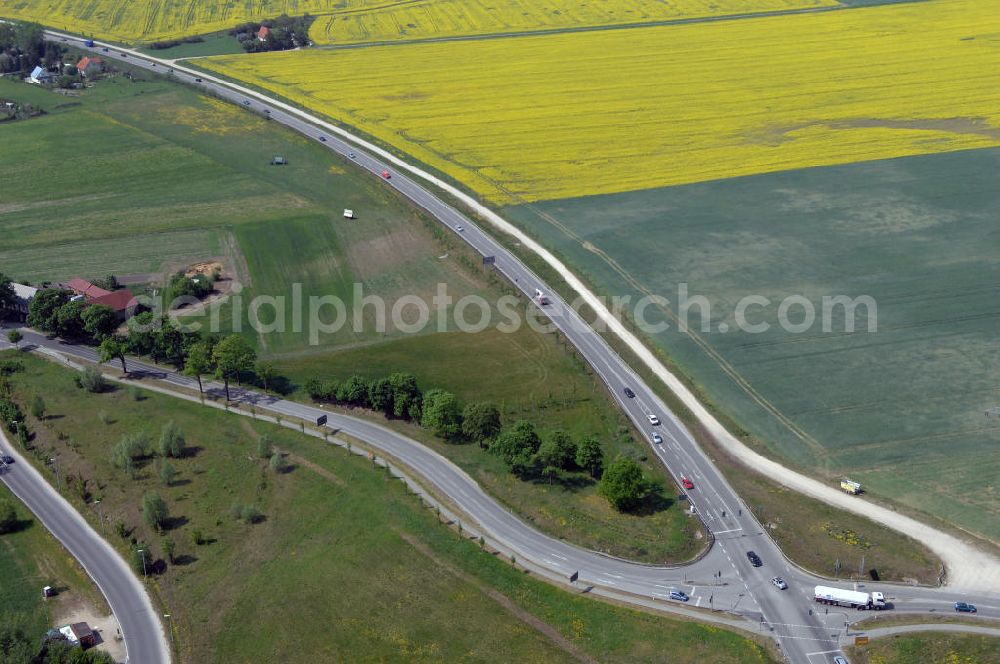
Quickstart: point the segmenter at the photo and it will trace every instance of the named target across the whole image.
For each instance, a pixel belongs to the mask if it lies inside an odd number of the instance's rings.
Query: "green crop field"
[[[687,283],[690,295],[703,295],[711,302],[710,332],[700,332],[700,308],[691,309],[691,335],[671,330],[651,336],[709,397],[759,440],[783,458],[830,482],[845,474],[862,482],[871,494],[890,498],[996,540],[1000,539],[1000,495],[993,479],[1000,473],[1000,420],[984,418],[984,410],[1000,404],[996,297],[1000,266],[996,261],[997,235],[994,212],[1000,200],[997,176],[1000,152],[992,149],[805,170],[618,195],[552,201],[504,211],[568,258],[603,294],[664,295],[675,313],[679,305],[678,284]],[[822,296],[870,296],[877,301],[878,332],[869,334],[862,307],[855,334],[845,334],[841,317],[833,317],[831,333],[821,332]],[[803,334],[785,333],[777,324],[778,302],[798,293],[816,304],[817,324]],[[748,309],[748,322],[772,324],[764,334],[738,332],[734,318],[736,302],[748,295],[765,295],[773,305]],[[662,321],[666,310],[648,310],[650,322]],[[799,323],[803,311],[797,308],[788,317]]]
[[[864,647],[854,647],[847,649],[854,664],[910,664],[914,662],[931,662],[945,664],[1000,664],[1000,646],[996,637],[973,634],[957,634],[938,632],[926,632],[914,634],[904,634],[881,638]]]
[[[74,387],[72,371],[30,356],[23,358],[27,369],[10,377],[18,401],[44,392],[49,419],[29,422],[40,454],[59,453],[62,477],[82,476],[102,492],[103,513],[111,524],[121,522],[160,559],[166,537],[176,542],[176,560],[149,583],[173,618],[181,662],[311,662],[348,657],[376,661],[579,661],[581,653],[605,662],[661,661],[663,652],[675,653],[674,662],[773,662],[754,642],[719,629],[639,613],[563,592],[537,581],[436,522],[436,516],[368,460],[296,432],[155,393],[137,401],[124,387],[96,396]],[[158,479],[158,459],[141,460],[134,480],[112,465],[107,451],[125,434],[145,430],[154,438],[169,419],[185,432],[187,455],[170,461],[179,475],[169,487]],[[139,516],[140,496],[157,490],[168,503],[172,520],[163,536],[152,531]],[[255,453],[258,436],[267,432],[292,466],[291,472],[275,473]],[[234,502],[255,504],[265,517],[253,526],[233,519],[229,509]],[[88,519],[96,519],[96,512],[66,491]],[[112,542],[124,552],[131,546],[107,529]],[[208,543],[196,546],[190,534],[200,529]]]

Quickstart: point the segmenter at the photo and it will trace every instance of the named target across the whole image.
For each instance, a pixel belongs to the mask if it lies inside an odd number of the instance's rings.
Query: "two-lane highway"
[[[792,662],[829,662],[838,651],[838,634],[826,613],[815,612],[810,585],[819,581],[791,565],[684,426],[653,391],[582,317],[525,265],[474,222],[374,152],[370,152],[317,125],[319,120],[262,94],[173,63],[161,61],[105,44],[97,44],[92,50],[197,86],[304,134],[366,170],[429,213],[483,256],[493,256],[495,267],[530,300],[538,289],[547,295],[550,303],[538,306],[600,376],[623,411],[649,442],[652,430],[660,432],[665,442],[650,446],[676,481],[685,475],[696,483],[687,497],[715,541],[709,553],[693,565],[677,569],[650,567],[606,557],[549,538],[522,523],[481,491],[477,484],[451,463],[418,444],[374,423],[338,415],[331,417],[331,425],[355,435],[401,459],[472,515],[480,526],[533,563],[563,573],[576,571],[590,583],[648,597],[661,597],[674,588],[691,590],[689,579],[698,579],[693,592],[695,604],[738,612],[769,630]],[[309,418],[321,411],[310,406],[242,393],[241,398],[253,399],[274,412]],[[879,586],[888,594],[919,598],[932,592]],[[784,592],[769,583],[772,576],[783,576],[793,586]],[[746,556],[752,549],[764,560],[761,567],[752,566]],[[85,46],[79,38],[49,32],[50,36]],[[182,385],[191,380],[171,373],[165,379]],[[81,355],[90,349],[62,347],[61,351]],[[163,373],[163,368],[149,367],[151,371]],[[624,395],[627,386],[635,396]],[[32,339],[44,345],[52,342]],[[649,421],[652,414],[660,423]]]

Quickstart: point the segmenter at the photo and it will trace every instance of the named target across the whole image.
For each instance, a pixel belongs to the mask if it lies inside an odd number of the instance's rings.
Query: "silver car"
[[[775,577],[771,579],[771,583],[776,587],[781,590],[785,590],[788,588],[788,584],[780,577]]]

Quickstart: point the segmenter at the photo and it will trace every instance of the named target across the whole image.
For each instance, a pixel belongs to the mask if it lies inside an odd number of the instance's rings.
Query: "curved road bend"
[[[126,650],[126,661],[135,664],[167,664],[171,661],[170,650],[157,613],[144,587],[122,558],[42,476],[7,440],[0,430],[0,441],[16,460],[14,464],[5,467],[0,462],[0,478],[8,487],[79,562],[103,594],[119,624]]]
[[[655,453],[676,480],[683,474],[696,484],[689,497],[716,543],[709,555],[694,566],[672,572],[611,559],[546,538],[508,514],[506,519],[494,511],[504,512],[473,483],[451,497],[487,525],[520,530],[508,534],[523,545],[539,537],[577,552],[561,561],[539,549],[529,550],[536,564],[579,572],[588,582],[612,587],[629,586],[647,596],[662,596],[683,572],[705,584],[718,572],[729,585],[721,587],[721,595],[696,585],[693,602],[705,606],[710,597],[714,607],[736,611],[770,630],[792,662],[825,662],[838,653],[834,614],[814,612],[810,585],[817,580],[791,566],[688,432],[670,410],[586,322],[513,255],[454,208],[389,164],[301,118],[305,114],[263,95],[181,66],[101,43],[90,49],[158,73],[165,73],[255,111],[318,141],[377,176],[387,169],[392,176],[384,182],[438,219],[484,256],[495,256],[495,267],[531,299],[537,287],[549,296],[551,303],[543,308],[545,313],[602,378],[620,406],[641,432],[660,431],[664,438],[663,445],[652,445]],[[897,607],[924,610],[919,598],[932,595],[947,604],[954,592],[880,586],[889,598],[897,597]],[[423,472],[433,472],[430,466],[443,464],[442,457],[417,459],[419,445],[404,439],[408,452],[399,458]],[[350,434],[352,427],[376,427],[377,440],[359,436],[374,444],[403,437],[371,424],[338,416],[337,423]],[[272,410],[289,414],[323,412],[300,404],[279,401],[272,404]],[[770,576],[783,576],[792,587],[783,593],[769,585]],[[82,39],[47,30],[47,34],[85,49]],[[427,478],[445,492],[458,490],[456,477],[440,485],[433,475]],[[764,559],[764,567],[752,568],[745,555],[752,549]],[[985,594],[976,598],[981,604],[1000,604],[1000,598]],[[650,574],[668,574],[667,583],[651,583]],[[647,416],[656,415],[663,424],[653,427]],[[504,532],[490,529],[498,540],[507,541]],[[622,391],[628,385],[637,397],[626,398]],[[488,513],[477,513],[486,502],[494,506]],[[597,556],[584,560],[577,555]]]

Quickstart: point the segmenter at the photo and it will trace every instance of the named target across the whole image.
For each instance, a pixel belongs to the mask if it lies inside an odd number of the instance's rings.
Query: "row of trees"
[[[34,23],[10,23],[0,22],[0,73],[30,73],[35,67],[40,65],[48,69],[58,64],[64,51],[60,44],[45,41],[42,25]]]
[[[522,479],[545,478],[550,482],[568,477],[571,473],[586,473],[591,479],[599,479],[598,490],[617,510],[627,511],[636,509],[658,487],[644,476],[641,466],[634,459],[619,457],[605,467],[604,453],[599,439],[590,435],[576,442],[564,429],[539,433],[531,422],[523,419],[505,427],[498,406],[487,402],[471,403],[463,407],[453,393],[437,388],[422,393],[413,374],[397,373],[385,378],[366,380],[356,374],[343,381],[310,379],[305,388],[312,399],[372,409],[393,417],[415,421],[449,442],[475,442],[501,459],[509,471]]]

